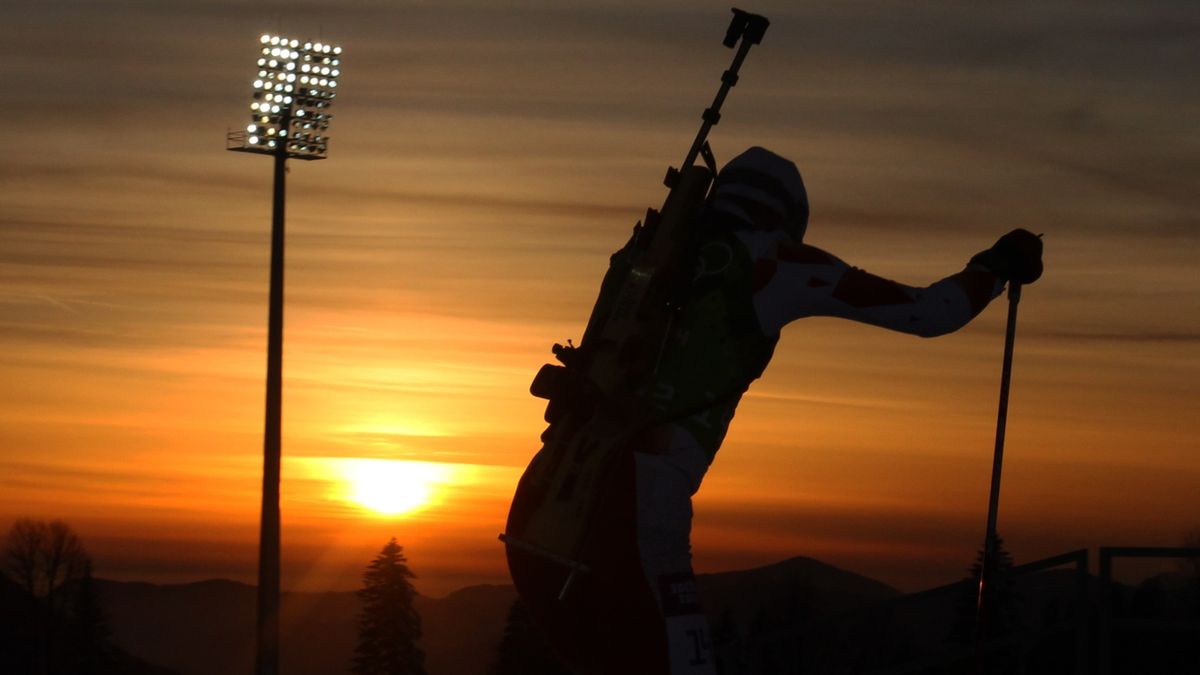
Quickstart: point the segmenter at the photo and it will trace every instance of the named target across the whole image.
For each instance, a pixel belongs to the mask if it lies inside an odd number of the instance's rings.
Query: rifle
[[[730,67],[722,74],[720,87],[712,105],[701,114],[703,122],[679,170],[669,166],[663,182],[670,190],[661,210],[648,209],[644,218],[635,225],[631,239],[612,261],[579,346],[555,344],[552,351],[562,365],[545,364],[530,387],[532,395],[550,400],[547,422],[557,418],[555,407],[566,400],[595,402],[596,397],[611,398],[637,391],[639,381],[654,371],[669,332],[674,313],[678,312],[682,287],[686,284],[695,242],[693,223],[706,200],[718,167],[706,137],[720,119],[720,109],[728,93],[738,80],[738,72],[751,46],[760,43],[769,23],[766,18],[736,9],[723,43],[729,49],[742,40]],[[596,391],[583,395],[577,390],[590,384]],[[703,166],[696,164],[697,155],[705,161]]]
[[[545,364],[529,388],[533,395],[548,400],[543,450],[526,471],[521,487],[538,493],[530,513],[520,513],[515,498],[506,533],[499,536],[508,546],[558,562],[569,570],[559,597],[563,598],[578,573],[589,571],[584,561],[587,525],[594,516],[588,488],[602,482],[613,462],[607,460],[652,422],[649,383],[668,340],[690,278],[697,236],[693,226],[708,196],[718,168],[706,136],[720,120],[720,110],[752,45],[760,43],[770,22],[766,18],[736,8],[722,44],[737,49],[730,67],[721,75],[721,85],[712,104],[702,114],[702,124],[680,168],[669,167],[663,182],[670,190],[660,210],[648,209],[644,218],[635,225],[630,240],[612,259],[579,346],[555,344],[551,350],[561,365]]]

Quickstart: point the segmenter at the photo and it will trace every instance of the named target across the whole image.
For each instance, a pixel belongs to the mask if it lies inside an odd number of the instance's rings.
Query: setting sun
[[[452,478],[453,466],[428,462],[378,459],[339,458],[329,460],[340,480],[334,487],[338,498],[379,514],[392,516],[409,513],[431,505],[437,501],[440,491]]]
[[[8,82],[9,133],[0,178],[0,673],[47,673],[87,662],[140,674],[346,673],[356,662],[365,575],[393,538],[410,570],[426,675],[479,675],[552,650],[513,607],[525,562],[565,599],[525,611],[556,616],[601,599],[605,564],[654,555],[634,608],[667,623],[693,658],[704,641],[737,670],[970,670],[977,619],[994,614],[996,668],[1200,673],[1189,636],[1200,630],[1200,224],[1199,1],[976,3],[631,2],[397,2],[285,3],[0,1],[0,81]],[[590,548],[572,553],[592,577],[513,545],[557,532],[521,481],[536,456],[587,449],[583,431],[631,438],[613,479],[556,486],[596,518],[562,518]],[[971,577],[994,528],[1015,575],[970,614],[937,589]],[[615,339],[633,370],[662,353],[666,367],[643,402],[636,372],[595,373],[587,350]],[[1043,277],[990,297],[1004,278],[1028,270],[1038,244],[996,246],[1014,227],[1042,235]],[[25,569],[55,559],[40,546],[80,551],[53,593]],[[554,405],[530,392],[534,378],[576,357]],[[598,656],[652,649],[603,628]],[[730,4],[770,17],[762,43],[743,53],[750,20]],[[551,635],[595,635],[581,616],[551,627]],[[720,182],[721,209],[711,209],[717,172],[755,146]],[[1179,647],[1178,667],[1138,662]],[[649,429],[659,402],[682,418]],[[298,153],[290,151],[283,120],[299,123]],[[670,282],[641,295],[646,270]],[[713,182],[692,194],[674,173]],[[622,291],[630,257],[646,268]],[[148,120],[170,120],[170,133],[146,133]],[[331,40],[345,47],[335,76]],[[712,232],[716,212],[739,216]]]

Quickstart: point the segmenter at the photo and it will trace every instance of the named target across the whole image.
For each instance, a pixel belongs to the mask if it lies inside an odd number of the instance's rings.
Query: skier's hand
[[[1024,229],[1015,229],[1001,237],[992,247],[977,254],[970,260],[971,264],[981,265],[1005,281],[1026,284],[1036,281],[1041,275],[1043,271],[1042,253],[1043,245],[1040,237]]]

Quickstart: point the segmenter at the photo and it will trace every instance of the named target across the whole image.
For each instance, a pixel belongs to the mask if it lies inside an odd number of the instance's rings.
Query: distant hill
[[[957,584],[906,595],[883,583],[807,558],[794,558],[761,568],[698,577],[713,633],[713,642],[725,675],[777,672],[841,673],[886,671],[909,672],[914,665],[971,669],[973,646],[953,636],[972,615],[974,584]],[[252,671],[256,588],[222,579],[175,586],[96,580],[96,589],[108,610],[114,641],[129,653],[184,675],[250,675]],[[1113,634],[1113,673],[1190,672],[1195,661],[1194,634],[1200,614],[1200,583],[1177,575],[1164,575],[1146,580],[1136,588],[1115,584],[1110,590],[1115,615],[1128,620]],[[1096,580],[1060,567],[1014,579],[1012,614],[1020,633],[1001,646],[1028,673],[1072,673],[1079,650],[1079,631],[1089,636],[1100,589]],[[429,675],[485,675],[493,661],[515,593],[511,586],[472,586],[441,598],[417,597]],[[355,619],[360,604],[352,592],[286,593],[282,599],[282,670],[288,675],[329,675],[348,672],[356,637]]]
[[[108,609],[115,640],[129,652],[187,675],[248,675],[252,672],[256,588],[245,584],[223,580],[167,585],[96,580],[97,590]],[[896,597],[900,592],[884,584],[807,558],[796,558],[761,568],[699,576],[699,581],[712,622],[728,632],[749,633],[759,623],[794,619],[802,613],[815,616],[843,612]],[[422,646],[426,653],[428,675],[483,675],[492,663],[515,592],[511,586],[472,586],[441,598],[417,597],[423,628]],[[324,675],[347,672],[356,639],[355,618],[360,605],[352,592],[284,593],[281,612],[281,669],[289,675]]]
[[[255,588],[232,581],[212,580],[180,585],[158,585],[141,582],[118,582],[96,579],[94,586],[107,612],[114,640],[125,649],[151,662],[168,666],[183,675],[197,673],[248,672],[252,670],[255,606]],[[228,669],[235,663],[251,664],[245,667]]]
[[[164,585],[96,580],[97,591],[108,610],[114,639],[123,647],[149,661],[171,667],[183,675],[249,675],[253,670],[256,587],[224,579],[185,584]],[[509,586],[475,586],[462,589],[442,598],[417,597],[416,607],[422,617],[423,641],[429,675],[482,673],[486,668],[502,633],[504,617],[516,594]],[[361,605],[352,592],[284,593],[281,599],[281,669],[290,675],[323,675],[348,672],[356,639],[355,618]]]
[[[0,672],[17,674],[25,672],[32,667],[30,646],[37,643],[36,630],[30,623],[32,617],[43,616],[44,605],[40,605],[24,588],[0,571]],[[104,673],[120,673],[124,675],[180,675],[174,671],[151,663],[117,646],[109,644],[103,648],[108,664],[102,668]]]
[[[764,567],[740,572],[728,572],[703,576],[698,579],[713,635],[714,650],[725,674],[793,672],[820,673],[854,672],[859,646],[879,633],[881,628],[881,609],[904,597],[898,590],[881,582],[804,557],[797,557]]]
[[[725,572],[699,576],[698,581],[706,611],[714,628],[737,629],[743,633],[756,630],[756,625],[792,625],[812,616],[823,616],[850,611],[901,596],[900,591],[881,582],[805,557],[795,557],[769,566],[743,571]]]

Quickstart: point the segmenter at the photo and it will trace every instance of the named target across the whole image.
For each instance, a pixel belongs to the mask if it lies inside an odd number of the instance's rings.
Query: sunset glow
[[[466,470],[447,464],[417,461],[358,458],[303,458],[297,463],[309,471],[310,476],[321,478],[328,481],[328,496],[332,499],[352,504],[374,515],[397,516],[432,507],[443,501],[443,492],[462,482]]]
[[[0,10],[9,133],[0,174],[0,529],[25,516],[69,521],[87,542],[100,577],[143,581],[233,578],[254,584],[262,476],[271,190],[269,160],[225,150],[225,128],[243,129],[261,30],[336,35],[347,51],[346,74],[338,79],[337,127],[325,161],[293,163],[288,178],[281,503],[284,587],[356,588],[362,568],[392,536],[405,547],[422,593],[443,594],[473,583],[509,583],[500,533],[518,477],[540,445],[545,405],[528,391],[552,344],[580,340],[607,264],[647,208],[662,205],[664,169],[684,155],[731,55],[720,46],[731,3],[598,1],[593,3],[307,3],[280,27],[278,6],[181,0],[172,3],[12,2]],[[1045,234],[1046,273],[1021,299],[1007,432],[1000,532],[1020,562],[1096,546],[1175,546],[1200,525],[1200,274],[1198,91],[1195,82],[1197,2],[1101,2],[1102,12],[1058,0],[1019,7],[982,3],[803,3],[763,0],[751,8],[773,21],[709,138],[719,163],[756,144],[797,161],[813,208],[806,240],[869,272],[918,286],[949,275],[1014,226]],[[959,333],[927,341],[833,318],[809,318],[786,327],[767,373],[751,387],[695,500],[694,562],[700,572],[745,568],[803,554],[914,591],[959,577],[983,541],[1005,321],[1003,297]]]

